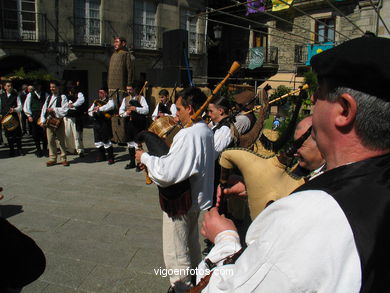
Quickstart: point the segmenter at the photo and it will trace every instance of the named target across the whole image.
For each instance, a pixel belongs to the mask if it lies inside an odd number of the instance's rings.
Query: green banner
[[[264,60],[265,52],[264,47],[257,47],[253,48],[250,48],[249,55],[249,63],[248,68],[250,69],[254,69],[262,66],[264,62]]]

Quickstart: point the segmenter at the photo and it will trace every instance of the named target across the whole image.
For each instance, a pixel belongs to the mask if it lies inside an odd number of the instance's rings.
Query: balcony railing
[[[74,34],[75,32],[74,40],[76,44],[83,45],[101,45],[101,38],[100,19],[92,18],[80,18],[76,17],[78,18],[74,18]]]
[[[206,53],[205,40],[205,35],[203,34],[201,34],[189,32],[188,39],[188,43],[189,53],[192,54],[202,54]]]
[[[162,32],[162,28],[157,26],[138,24],[134,24],[133,27],[133,34],[134,38],[133,40],[134,48],[137,49],[143,49],[156,50],[161,48]]]
[[[5,40],[30,41],[43,41],[47,39],[47,20],[44,14],[32,12],[12,10],[10,9],[0,9],[0,39]]]
[[[274,65],[278,65],[278,48],[274,46],[272,46],[264,48],[263,64],[262,66],[266,65],[267,66]],[[253,57],[250,50],[248,50],[244,55],[246,59],[242,61],[242,67],[245,68],[249,68],[249,65],[252,57],[253,60]],[[256,61],[259,62],[259,60]]]

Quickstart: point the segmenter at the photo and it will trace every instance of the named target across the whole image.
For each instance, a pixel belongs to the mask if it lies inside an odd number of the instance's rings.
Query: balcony
[[[206,53],[205,40],[205,35],[191,32],[189,32],[188,39],[188,43],[189,53],[192,54],[204,54]]]
[[[135,49],[139,49],[156,50],[160,49],[162,44],[162,28],[157,26],[149,25],[137,24],[133,24],[133,44]]]
[[[80,45],[101,45],[101,37],[100,20],[95,18],[74,18],[74,40],[75,44]]]
[[[273,67],[278,65],[278,48],[274,46],[269,46],[271,47],[264,47],[264,49],[262,52],[262,56],[254,56],[254,55],[250,49],[245,54],[246,58],[242,63],[242,67],[245,68],[249,68],[249,64],[253,62],[254,61],[257,63],[261,63],[261,61],[263,61],[261,66],[259,67],[269,67],[269,66]]]
[[[40,13],[21,11],[14,10],[8,9],[2,9],[0,12],[0,40],[19,41],[27,41],[34,42],[45,41],[47,38],[47,20],[45,15]]]

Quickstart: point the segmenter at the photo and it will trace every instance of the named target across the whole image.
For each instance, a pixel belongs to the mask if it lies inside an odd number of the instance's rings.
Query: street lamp
[[[220,25],[215,25],[213,28],[214,33],[214,37],[216,41],[217,41],[221,40],[222,30],[222,26]]]

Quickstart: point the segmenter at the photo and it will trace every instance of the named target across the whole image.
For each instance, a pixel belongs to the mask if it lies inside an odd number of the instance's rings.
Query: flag
[[[250,48],[249,53],[249,63],[248,68],[250,69],[254,69],[262,66],[264,61],[264,56],[265,54],[264,47],[256,47],[254,48]]]
[[[307,58],[306,65],[310,65],[310,61],[313,56],[331,48],[335,47],[334,46],[333,42],[326,42],[328,43],[316,44],[308,44],[307,47],[308,56]]]
[[[281,0],[283,1],[277,0],[272,0],[272,11],[280,11],[289,8],[293,1],[294,0]],[[289,4],[286,4],[287,3]]]
[[[246,4],[247,8],[246,16],[249,16],[247,15],[252,14],[260,12],[264,12],[265,10],[265,5],[264,0],[256,0],[258,1],[253,1]]]

